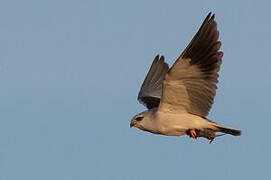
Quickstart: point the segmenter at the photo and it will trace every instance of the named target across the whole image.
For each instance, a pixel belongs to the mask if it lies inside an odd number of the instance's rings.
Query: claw
[[[192,138],[197,139],[197,134],[195,130],[194,129],[190,129],[189,132],[189,136]]]
[[[215,138],[211,138],[213,139],[208,139],[210,140],[209,143],[210,145],[212,143]]]

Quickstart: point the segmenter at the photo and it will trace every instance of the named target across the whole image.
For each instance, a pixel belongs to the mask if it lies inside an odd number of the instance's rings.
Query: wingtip
[[[211,12],[210,11],[206,17],[206,19],[208,19],[209,20],[211,16],[212,16],[215,15]],[[213,14],[214,15],[212,15],[212,14]]]
[[[215,14],[213,14],[210,19],[209,21],[213,21],[215,18]]]
[[[164,62],[164,56],[162,55],[161,54],[160,61]]]
[[[211,20],[215,19],[215,13],[209,12],[207,16],[206,15],[206,20],[212,21]]]
[[[163,64],[164,68],[166,71],[167,72],[169,68],[168,64],[165,62],[165,58],[162,54],[159,60],[160,63]]]

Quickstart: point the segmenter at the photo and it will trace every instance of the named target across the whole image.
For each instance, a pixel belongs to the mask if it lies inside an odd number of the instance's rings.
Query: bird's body
[[[224,127],[208,120],[205,118],[185,112],[176,114],[172,113],[166,113],[158,111],[157,112],[157,108],[153,108],[153,109],[145,111],[139,114],[144,114],[144,119],[145,119],[144,123],[142,120],[142,125],[137,127],[139,128],[139,129],[157,134],[165,135],[170,136],[179,136],[183,135],[187,133],[187,130],[192,129],[202,130],[210,128],[217,131],[219,126]]]
[[[190,129],[202,129],[202,130],[209,127],[211,123],[207,120],[201,117],[191,114],[187,113],[173,114],[166,114],[162,112],[155,112],[156,116],[154,120],[154,122],[158,123],[158,126],[161,127],[161,134],[163,134],[171,136],[180,136],[186,134],[187,130]]]
[[[148,73],[142,85],[137,99],[149,109],[133,117],[130,126],[134,126],[142,130],[157,134],[172,136],[180,136],[186,134],[193,138],[204,137],[212,141],[217,135],[214,133],[220,132],[236,136],[241,135],[241,131],[226,127],[211,121],[206,118],[213,103],[214,97],[216,93],[218,74],[222,60],[223,53],[219,51],[221,43],[218,39],[217,25],[213,16],[209,13],[197,33],[189,44],[170,69],[164,61],[164,57],[156,56]]]

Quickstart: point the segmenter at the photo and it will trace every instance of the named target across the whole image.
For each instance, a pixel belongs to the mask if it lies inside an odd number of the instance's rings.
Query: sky
[[[151,0],[147,1],[95,0],[49,0],[45,1],[29,0],[22,1],[18,0],[0,1],[0,158],[0,180],[81,180],[92,179],[98,180],[203,179],[271,179],[270,165],[271,157],[270,128],[271,124],[270,115],[271,64],[270,57],[271,26],[270,19],[270,1],[237,1],[233,0],[223,1],[185,1],[177,0],[173,1]],[[132,116],[146,109],[136,99],[142,82],[156,54],[164,55],[170,66],[190,41],[209,12],[215,13],[224,55],[215,102],[208,118],[224,125],[242,130],[242,136],[234,137],[230,135],[219,137],[210,145],[206,139],[191,139],[187,136],[173,137],[154,135],[134,128],[130,129],[129,124]]]

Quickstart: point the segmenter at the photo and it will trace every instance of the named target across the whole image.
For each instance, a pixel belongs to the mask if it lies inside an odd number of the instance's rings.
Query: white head
[[[153,130],[153,119],[154,111],[152,110],[148,110],[143,112],[142,112],[134,116],[131,121],[130,126],[131,127],[136,127],[140,129],[145,131],[149,131],[152,132]]]

